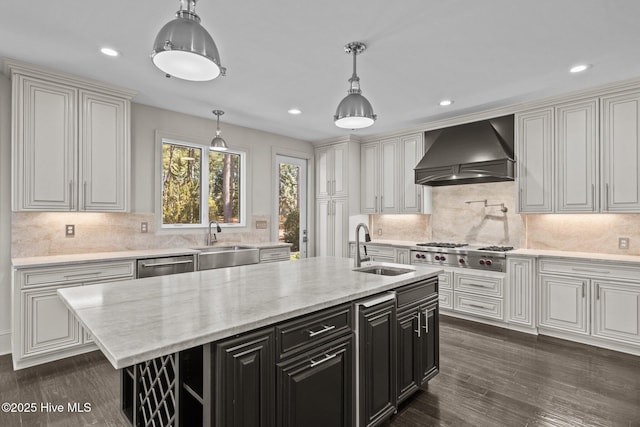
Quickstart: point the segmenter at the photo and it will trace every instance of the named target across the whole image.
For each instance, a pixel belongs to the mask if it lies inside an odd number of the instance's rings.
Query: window
[[[245,225],[244,210],[245,152],[230,150],[224,152],[214,151],[200,145],[185,142],[162,139],[162,212],[161,219],[163,228],[180,227],[197,227],[206,226],[211,221],[216,221],[222,224],[240,226]]]

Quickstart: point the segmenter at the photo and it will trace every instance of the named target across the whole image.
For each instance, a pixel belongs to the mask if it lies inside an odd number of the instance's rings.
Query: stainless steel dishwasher
[[[168,275],[195,271],[195,255],[180,255],[182,256],[159,257],[140,259],[137,260],[136,278],[141,278]]]

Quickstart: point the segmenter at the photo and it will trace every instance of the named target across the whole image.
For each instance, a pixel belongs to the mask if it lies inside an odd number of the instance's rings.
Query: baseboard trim
[[[7,330],[3,331],[0,331],[0,355],[3,355],[11,353],[11,330]]]

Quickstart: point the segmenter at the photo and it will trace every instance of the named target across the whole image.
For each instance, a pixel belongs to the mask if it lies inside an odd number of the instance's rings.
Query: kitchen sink
[[[212,246],[193,248],[201,251],[197,254],[198,260],[198,270],[204,270],[244,265],[251,264],[255,264],[259,262],[259,249],[250,246],[235,245],[231,246]]]
[[[373,266],[369,266],[357,268],[352,271],[387,276],[394,276],[412,272],[416,272],[414,269],[397,267],[383,266],[379,266],[375,265]]]

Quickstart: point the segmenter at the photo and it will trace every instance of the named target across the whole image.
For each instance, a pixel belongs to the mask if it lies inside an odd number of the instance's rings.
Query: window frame
[[[197,142],[193,138],[157,133],[156,167],[155,180],[157,188],[155,205],[158,230],[164,231],[187,230],[200,230],[209,226],[209,208],[208,204],[209,184],[209,155],[211,151],[209,145]],[[197,224],[163,224],[162,206],[163,198],[162,176],[163,172],[163,147],[165,143],[194,148],[201,150],[200,162],[200,215],[201,221]],[[240,223],[220,223],[220,228],[243,228],[247,226],[247,185],[248,175],[247,164],[248,150],[233,148],[223,152],[219,151],[224,154],[234,154],[239,155],[240,172],[239,177],[239,209]]]

